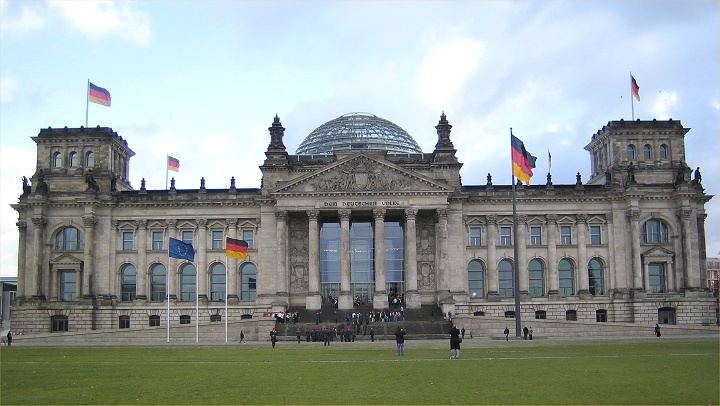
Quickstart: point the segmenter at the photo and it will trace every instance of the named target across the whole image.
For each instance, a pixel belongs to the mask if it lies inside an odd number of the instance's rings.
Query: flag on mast
[[[231,258],[242,259],[247,258],[248,244],[246,241],[242,240],[234,239],[226,236],[226,256]]]
[[[181,259],[185,259],[189,261],[194,261],[195,252],[192,244],[181,241],[173,238],[169,238],[169,257],[174,258]]]
[[[179,172],[179,160],[173,157],[169,156],[168,157],[168,170],[171,171]]]
[[[632,95],[640,102],[639,87],[635,79],[631,73],[631,87]]]
[[[524,182],[528,185],[530,185],[530,179],[533,175],[532,168],[536,167],[535,163],[537,158],[529,153],[526,149],[523,142],[511,133],[512,158],[513,168],[513,175],[519,180]]]
[[[111,105],[111,97],[109,91],[101,87],[95,85],[88,81],[88,101],[110,107]]]
[[[552,159],[551,154],[548,148],[548,162],[549,170],[552,166]]]

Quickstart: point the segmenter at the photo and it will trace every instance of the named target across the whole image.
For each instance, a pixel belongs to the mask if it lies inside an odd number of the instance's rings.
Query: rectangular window
[[[162,231],[156,231],[152,232],[152,250],[156,251],[163,250],[163,238],[164,236]]]
[[[76,292],[76,287],[77,275],[75,271],[60,271],[60,297],[62,301],[71,301],[75,300]]]
[[[248,249],[253,249],[254,247],[254,234],[253,230],[242,230],[242,239],[247,242],[248,246]]]
[[[500,230],[500,245],[506,246],[511,245],[512,245],[512,238],[511,227],[501,227]]]
[[[189,244],[193,244],[193,232],[191,231],[182,231],[182,236],[181,238],[184,243]]]
[[[561,226],[560,229],[560,244],[563,245],[571,245],[572,243],[571,231],[571,227],[569,226]]]
[[[601,234],[601,226],[590,226],[590,243],[595,245],[600,244],[602,243]]]
[[[665,293],[665,280],[664,263],[649,263],[648,266],[650,293]]]
[[[481,244],[481,228],[479,227],[471,227],[469,230],[469,245],[472,246],[480,246]]]
[[[224,249],[223,232],[221,231],[212,231],[212,249]]]
[[[122,246],[122,250],[126,251],[130,251],[133,250],[133,241],[134,233],[132,232],[123,232],[122,235],[123,239]]]
[[[530,232],[531,230],[530,244],[533,245],[542,245],[542,231],[541,227],[531,227]]]

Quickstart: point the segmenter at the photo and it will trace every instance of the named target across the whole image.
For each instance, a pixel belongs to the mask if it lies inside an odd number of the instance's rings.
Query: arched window
[[[498,291],[500,297],[514,297],[514,267],[512,262],[507,259],[503,259],[498,266],[498,273],[499,293]]]
[[[645,144],[643,150],[643,154],[644,160],[652,160],[652,149],[650,145],[649,144]]]
[[[180,273],[180,301],[192,301],[196,300],[196,269],[194,265],[190,263],[187,263],[181,266]]]
[[[604,295],[604,274],[603,263],[598,258],[594,258],[589,261],[588,268],[588,272],[589,290],[592,295]]]
[[[71,152],[69,156],[69,165],[71,168],[75,168],[78,167],[79,162],[78,158],[78,154],[75,152]]]
[[[529,292],[531,296],[535,297],[539,297],[544,296],[544,265],[542,261],[537,259],[532,259],[528,265],[529,287]]]
[[[676,324],[676,313],[674,308],[670,307],[663,307],[658,309],[658,324],[672,324],[672,325]]]
[[[119,317],[119,328],[122,329],[126,329],[130,328],[130,317],[126,315],[123,315]]]
[[[211,282],[210,280],[211,295],[210,300],[225,300],[225,296],[226,290],[225,286],[226,272],[226,268],[224,264],[220,263],[216,263],[211,266],[210,271]]]
[[[151,301],[164,301],[166,297],[166,269],[164,265],[160,264],[157,264],[152,267],[150,275],[151,281]]]
[[[51,318],[51,332],[65,332],[69,331],[69,320],[68,316],[64,315],[52,315]]]
[[[159,327],[161,324],[160,316],[158,315],[150,315],[149,318],[149,326],[152,327]]]
[[[84,234],[75,227],[65,227],[58,231],[55,237],[55,250],[62,251],[79,251],[84,249]]]
[[[86,153],[85,158],[85,166],[88,167],[94,167],[94,160],[95,162],[94,152],[90,151]]]
[[[126,264],[121,271],[121,301],[131,301],[135,300],[136,296],[136,278],[137,274],[136,267],[131,264]]]
[[[668,160],[668,149],[667,145],[663,144],[660,147],[659,152],[660,150],[660,159],[663,160]]]
[[[468,276],[468,293],[471,298],[484,298],[484,267],[482,262],[478,260],[471,260],[468,264],[467,268]]]
[[[241,271],[241,293],[240,300],[256,300],[256,284],[257,270],[255,265],[251,263],[247,263],[242,266]]]
[[[60,152],[55,152],[52,156],[52,167],[57,168],[61,168],[63,163],[63,161],[62,156]]]
[[[629,144],[627,148],[627,159],[633,161],[631,160],[635,160],[635,147],[633,144]]]
[[[559,292],[561,296],[571,296],[575,295],[574,278],[574,263],[570,260],[565,258],[559,261],[558,268],[559,288]]]
[[[646,243],[668,243],[668,226],[660,220],[654,219],[646,221],[642,226],[641,233],[642,242]]]

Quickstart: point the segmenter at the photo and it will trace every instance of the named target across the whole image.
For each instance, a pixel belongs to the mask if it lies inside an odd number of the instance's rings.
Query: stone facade
[[[698,172],[694,177],[685,160],[684,137],[688,130],[678,121],[611,121],[594,135],[586,148],[591,157],[592,173],[589,182],[555,186],[549,176],[545,185],[494,185],[489,175],[487,185],[462,185],[447,118],[443,113],[437,126],[438,142],[433,153],[391,154],[384,151],[314,155],[288,155],[283,142],[284,129],[276,116],[272,125],[260,189],[236,189],[232,180],[228,189],[212,189],[162,190],[133,189],[128,179],[129,160],[134,154],[125,141],[109,128],[44,129],[37,135],[37,168],[14,207],[19,216],[18,294],[11,318],[14,331],[27,334],[60,331],[122,330],[157,323],[174,325],[191,322],[266,320],[266,315],[294,308],[321,309],[333,292],[340,310],[350,310],[363,294],[376,309],[387,308],[394,293],[411,309],[430,304],[459,315],[505,316],[514,311],[515,262],[523,317],[541,317],[546,319],[632,323],[702,324],[716,319],[717,301],[706,286],[704,204],[712,197],[705,195]],[[362,274],[351,269],[358,260],[355,230],[360,218],[371,231],[370,276],[366,283],[357,283]],[[168,257],[168,238],[190,241],[196,250],[194,262]],[[225,237],[250,240],[248,259],[226,258]],[[338,224],[337,249],[327,248],[324,224]],[[329,282],[329,257],[339,265],[337,280]],[[402,244],[393,243],[389,233],[400,224]],[[391,248],[403,254],[400,262],[390,264]],[[513,194],[517,200],[517,229],[513,223]],[[394,275],[385,266],[400,266]]]

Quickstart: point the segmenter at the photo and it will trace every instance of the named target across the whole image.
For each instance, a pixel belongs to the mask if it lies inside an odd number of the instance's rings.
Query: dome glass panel
[[[410,135],[400,127],[389,121],[367,113],[349,113],[323,124],[310,133],[303,141],[297,149],[296,154],[321,154],[333,152],[354,152],[371,150],[376,151],[387,151],[393,153],[422,153],[420,147]]]

